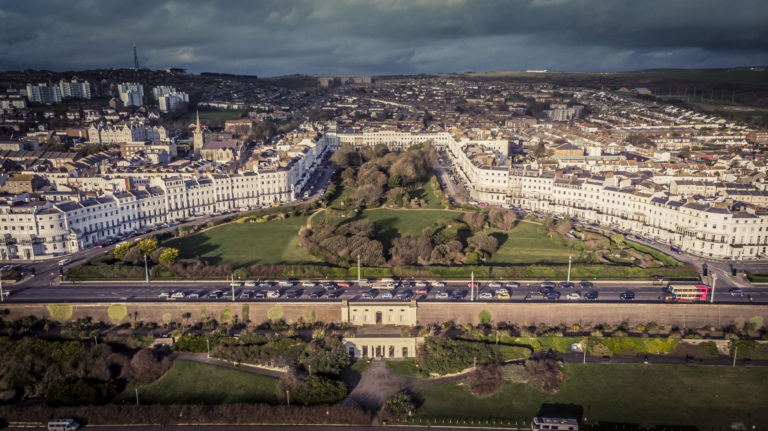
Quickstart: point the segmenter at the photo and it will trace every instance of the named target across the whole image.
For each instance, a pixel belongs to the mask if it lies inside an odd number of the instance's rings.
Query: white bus
[[[65,419],[53,419],[49,420],[48,425],[48,431],[73,431],[77,430],[80,426],[77,422],[70,418]]]

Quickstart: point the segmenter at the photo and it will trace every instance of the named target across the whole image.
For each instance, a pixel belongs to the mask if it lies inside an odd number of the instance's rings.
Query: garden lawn
[[[460,212],[444,210],[416,209],[391,209],[377,208],[365,210],[363,216],[370,220],[374,224],[375,236],[386,245],[391,243],[392,239],[399,236],[419,236],[425,227],[434,227],[439,220],[449,217],[454,218],[460,218],[464,215]]]
[[[236,267],[245,267],[256,264],[302,264],[319,262],[301,247],[298,240],[299,229],[306,223],[307,217],[299,216],[285,219],[259,223],[232,223],[211,229],[201,233],[171,240],[162,245],[177,248],[180,252],[179,259],[192,259],[199,258],[209,264],[230,264]]]
[[[488,263],[505,264],[532,264],[536,263],[567,264],[571,250],[562,243],[548,237],[543,227],[537,224],[521,221],[511,231],[505,232],[498,231],[497,235],[507,239],[500,241],[499,249],[491,257]]]
[[[130,387],[118,397],[118,401],[135,402],[135,396],[134,388],[138,390],[140,404],[203,404],[258,403],[277,404],[276,390],[278,379],[273,377],[265,376],[214,365],[182,360],[177,360],[168,372],[152,384]]]
[[[423,208],[435,209],[439,209],[443,208],[443,205],[437,197],[435,190],[432,184],[428,180],[422,188],[417,189],[409,193],[410,198],[416,198],[425,200],[427,205]]]
[[[501,391],[489,398],[481,399],[474,397],[462,386],[452,383],[432,386],[417,394],[424,401],[417,411],[418,417],[447,418],[500,418],[530,421],[544,404],[574,404],[583,408],[582,419],[586,416],[588,423],[611,422],[651,425],[655,424],[704,426],[708,428],[729,426],[733,422],[742,422],[748,425],[768,423],[768,409],[764,408],[768,400],[768,369],[764,367],[740,367],[663,365],[596,364],[566,364],[565,369],[568,378],[556,395],[546,394],[533,385],[505,383]]]

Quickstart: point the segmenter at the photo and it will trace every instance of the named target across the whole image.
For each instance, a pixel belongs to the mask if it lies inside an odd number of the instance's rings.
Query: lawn
[[[425,200],[427,205],[423,208],[436,209],[440,209],[444,207],[436,195],[434,187],[431,182],[426,182],[423,187],[412,191],[408,194],[410,198],[416,198]]]
[[[255,374],[214,365],[182,360],[176,360],[170,370],[153,384],[127,388],[116,401],[136,402],[134,389],[138,389],[139,399],[140,404],[180,404],[185,403],[198,404],[262,403],[277,404],[276,396],[277,378]]]
[[[768,369],[761,367],[737,367],[665,365],[593,364],[566,364],[567,380],[556,395],[548,395],[532,385],[505,383],[501,391],[490,398],[479,399],[469,394],[465,387],[452,383],[432,386],[417,394],[423,401],[416,414],[422,417],[500,418],[529,421],[542,407],[563,406],[570,411],[575,407],[589,423],[602,422],[707,426],[727,426],[734,422],[764,424],[768,422],[768,410],[764,408],[768,398]]]
[[[162,245],[180,249],[180,259],[194,259],[198,257],[209,264],[230,264],[237,268],[257,264],[305,264],[319,261],[301,248],[298,241],[298,230],[306,223],[307,217],[299,216],[262,223],[232,223],[211,229],[201,233],[171,240]]]
[[[420,369],[416,365],[415,358],[406,358],[404,359],[395,361],[391,360],[386,362],[387,367],[397,373],[405,376],[416,377],[425,377],[425,373]]]
[[[365,210],[363,215],[373,223],[376,237],[388,248],[394,238],[400,236],[419,236],[425,227],[432,227],[436,225],[439,220],[446,218],[459,218],[463,215],[459,212],[443,210],[397,209],[391,209],[378,208]]]
[[[501,236],[499,249],[492,256],[489,262],[500,264],[532,264],[536,263],[567,264],[570,249],[554,240],[550,239],[540,225],[526,222],[519,222],[510,232],[497,232],[497,240]]]

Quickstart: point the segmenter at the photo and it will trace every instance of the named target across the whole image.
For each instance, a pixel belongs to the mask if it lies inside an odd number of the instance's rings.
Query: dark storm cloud
[[[136,43],[142,64],[150,68],[185,67],[193,71],[214,71],[268,75],[296,73],[329,74],[359,74],[507,70],[537,68],[572,71],[621,70],[656,67],[719,67],[768,63],[768,3],[764,0],[648,0],[644,1],[596,0],[372,0],[156,1],[18,1],[0,0],[0,69],[46,68],[56,70],[132,66],[132,45]]]

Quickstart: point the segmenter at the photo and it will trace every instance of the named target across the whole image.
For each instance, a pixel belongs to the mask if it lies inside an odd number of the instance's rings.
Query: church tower
[[[193,150],[195,156],[200,157],[201,151],[203,148],[204,142],[204,138],[199,118],[199,110],[196,115],[196,125],[195,130],[193,136]]]

